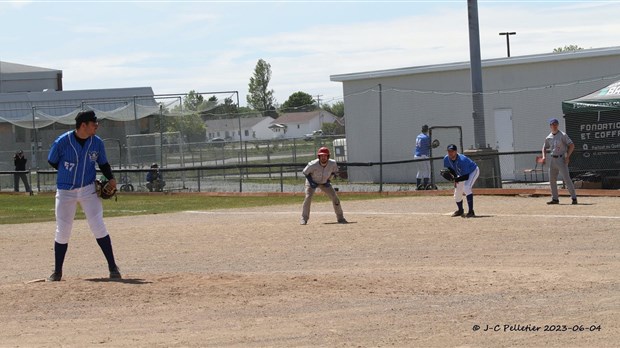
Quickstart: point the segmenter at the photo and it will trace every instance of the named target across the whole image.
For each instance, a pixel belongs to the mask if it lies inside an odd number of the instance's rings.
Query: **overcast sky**
[[[257,62],[261,58],[271,64],[272,76],[270,87],[280,105],[296,90],[320,96],[323,102],[332,103],[342,99],[342,83],[330,82],[330,75],[465,61],[469,60],[467,0],[443,1],[80,1],[30,1],[12,2],[0,0],[0,60],[10,62],[62,70],[64,90],[151,86],[155,94],[239,90],[241,105],[245,105],[248,83]],[[620,1],[533,1],[478,1],[482,59],[506,57],[506,39],[499,32],[513,31],[518,34],[510,37],[511,56],[550,53],[554,48],[572,44],[587,48],[620,46]]]

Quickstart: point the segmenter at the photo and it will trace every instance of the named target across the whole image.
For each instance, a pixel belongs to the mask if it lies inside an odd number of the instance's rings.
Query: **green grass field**
[[[297,204],[301,206],[304,197],[300,195],[293,196],[289,195],[275,196],[271,195],[259,196],[240,196],[232,194],[228,196],[212,196],[196,194],[168,194],[164,195],[134,194],[119,194],[117,202],[113,199],[104,201],[104,217],[129,216],[136,215],[157,214],[191,210],[209,210],[290,204]],[[51,221],[55,220],[55,193],[33,195],[32,196],[7,194],[8,195],[0,195],[0,224],[18,224],[22,223]],[[380,198],[385,197],[377,194],[356,194],[339,197],[344,201]],[[314,196],[313,201],[326,201],[327,197],[322,194]],[[78,205],[78,210],[76,214],[76,219],[83,219],[84,215]]]

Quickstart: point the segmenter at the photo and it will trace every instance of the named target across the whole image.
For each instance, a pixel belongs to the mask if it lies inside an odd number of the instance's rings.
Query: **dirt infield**
[[[620,245],[619,226],[620,197],[582,197],[575,207],[565,197],[561,205],[546,206],[547,197],[476,196],[477,219],[449,218],[455,207],[451,197],[423,197],[403,197],[342,203],[350,225],[337,224],[329,203],[314,203],[308,226],[298,226],[301,205],[204,212],[195,212],[106,219],[124,281],[108,282],[104,259],[84,221],[76,221],[61,283],[29,282],[49,275],[53,267],[53,222],[0,226],[0,347],[50,346],[87,347],[309,346],[508,347],[613,347],[620,343]]]

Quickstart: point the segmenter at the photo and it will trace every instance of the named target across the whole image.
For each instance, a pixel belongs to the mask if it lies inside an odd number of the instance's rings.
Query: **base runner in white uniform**
[[[48,163],[57,170],[57,188],[55,209],[56,219],[56,226],[54,250],[55,258],[55,269],[47,281],[60,281],[62,277],[63,265],[69,242],[78,202],[82,208],[88,221],[89,226],[108,263],[109,275],[111,279],[121,279],[121,275],[115,261],[110,237],[103,220],[103,205],[97,194],[95,185],[96,173],[96,163],[112,186],[116,188],[116,182],[106,156],[104,142],[95,134],[99,126],[94,111],[82,111],[75,117],[76,129],[65,133],[58,137],[52,145],[48,157]]]

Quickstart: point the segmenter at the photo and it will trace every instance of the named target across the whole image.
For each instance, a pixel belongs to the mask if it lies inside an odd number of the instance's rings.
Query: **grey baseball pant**
[[[551,189],[552,199],[558,200],[558,191],[557,184],[558,174],[561,174],[564,182],[572,198],[576,198],[576,194],[574,185],[570,177],[568,166],[564,161],[564,157],[555,157],[549,156],[551,160],[549,164],[549,169],[550,185]]]
[[[319,187],[331,200],[333,205],[334,211],[338,219],[344,218],[343,210],[340,204],[340,201],[333,187],[333,186],[326,187],[325,185],[320,184]],[[310,210],[312,198],[316,190],[307,184],[305,186],[305,198],[303,203],[302,218],[307,221],[309,220]]]

